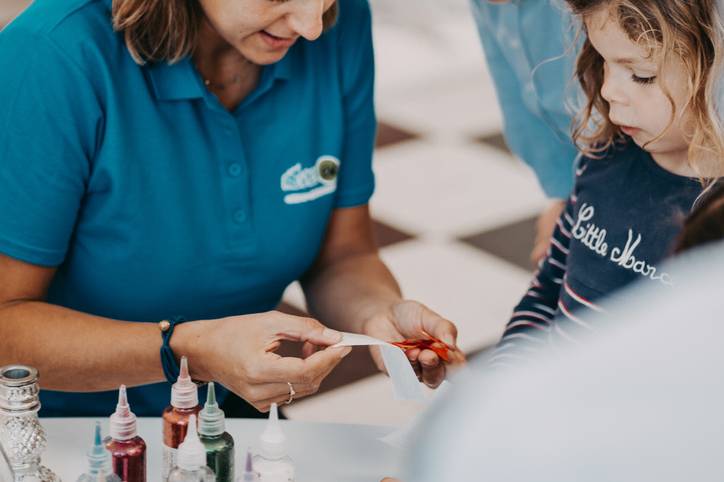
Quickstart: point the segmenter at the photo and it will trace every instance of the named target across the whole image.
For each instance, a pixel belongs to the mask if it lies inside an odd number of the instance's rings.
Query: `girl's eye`
[[[649,85],[654,83],[657,77],[656,76],[648,77],[641,77],[634,74],[632,74],[632,80],[637,83],[640,84],[645,85]]]

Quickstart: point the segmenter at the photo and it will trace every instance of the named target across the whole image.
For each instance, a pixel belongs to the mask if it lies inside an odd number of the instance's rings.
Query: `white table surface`
[[[399,475],[400,451],[378,440],[395,429],[388,427],[282,421],[282,427],[287,437],[289,454],[295,462],[298,482],[379,482],[383,477]],[[92,446],[94,418],[80,418],[52,419],[44,418],[40,421],[47,431],[48,447],[43,456],[43,464],[55,471],[65,482],[75,482],[86,466],[85,452]],[[158,482],[160,478],[162,427],[160,418],[141,418],[138,422],[139,435],[146,441],[148,448],[148,482]],[[265,420],[229,419],[227,423],[227,431],[235,438],[237,470],[241,465],[248,446],[254,451],[258,445],[258,438],[265,425]],[[108,420],[101,420],[104,436],[108,433]]]

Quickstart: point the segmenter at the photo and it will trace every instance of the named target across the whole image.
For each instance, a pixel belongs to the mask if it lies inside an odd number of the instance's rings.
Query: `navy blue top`
[[[309,269],[318,253],[333,209],[367,204],[375,186],[371,165],[376,125],[373,98],[374,70],[370,11],[366,0],[339,0],[339,23],[313,43],[300,39],[280,62],[263,68],[259,84],[232,113],[226,110],[214,95],[207,91],[190,58],[173,65],[162,63],[139,66],[132,60],[121,35],[111,29],[111,0],[38,0],[0,33],[0,229],[0,253],[37,265],[58,267],[48,294],[48,302],[88,313],[126,321],[153,322],[178,314],[190,319],[207,319],[266,311],[276,307],[285,288]],[[112,412],[116,394],[66,394],[42,392],[43,415],[98,415]],[[170,395],[166,383],[128,391],[134,411],[140,415],[159,416]]]
[[[635,281],[657,284],[663,288],[672,286],[676,281],[660,265],[671,252],[684,220],[702,189],[699,180],[674,174],[660,167],[649,154],[632,142],[613,146],[602,159],[583,158],[579,167],[574,190],[554,232],[547,256],[541,263],[528,291],[514,311],[494,358],[499,362],[519,356],[523,353],[515,347],[519,342],[544,343],[546,337],[538,335],[551,331],[558,337],[576,339],[575,330],[592,330],[586,318],[590,311],[603,311],[597,302],[605,296]],[[553,321],[557,316],[566,322]]]

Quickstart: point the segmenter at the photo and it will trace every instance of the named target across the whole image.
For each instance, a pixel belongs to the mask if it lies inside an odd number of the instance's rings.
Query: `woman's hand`
[[[218,381],[261,411],[266,412],[274,402],[281,404],[289,401],[290,391],[288,383],[293,385],[295,400],[316,393],[322,381],[352,349],[348,348],[325,348],[340,341],[342,336],[339,332],[326,328],[316,320],[289,315],[278,312],[269,312],[260,314],[237,316],[213,320],[207,320],[179,325],[172,341],[178,337],[178,346],[173,347],[177,356],[188,355],[192,376],[197,379]],[[304,343],[305,358],[283,357],[275,353],[284,340]]]
[[[385,341],[401,341],[405,339],[426,339],[431,336],[438,339],[447,344],[450,349],[451,363],[463,363],[465,359],[464,355],[456,348],[457,330],[453,323],[445,319],[425,306],[415,301],[402,301],[392,305],[389,310],[377,314],[366,321],[363,326],[363,333]],[[410,349],[406,354],[420,380],[430,387],[435,388],[445,379],[446,371],[446,365],[433,350]],[[380,370],[385,370],[380,351],[378,347],[372,347],[371,351],[374,360]]]

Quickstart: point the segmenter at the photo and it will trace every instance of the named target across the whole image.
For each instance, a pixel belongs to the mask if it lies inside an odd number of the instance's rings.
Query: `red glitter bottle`
[[[197,415],[202,408],[199,404],[198,395],[198,387],[191,379],[188,368],[188,361],[186,357],[181,357],[180,372],[177,382],[172,387],[171,405],[163,411],[163,441],[162,482],[166,482],[171,471],[176,465],[176,456],[178,447],[185,439],[190,416]]]
[[[105,441],[105,445],[111,456],[112,471],[120,477],[123,482],[146,482],[147,463],[146,458],[146,445],[143,439],[137,435],[137,428],[136,417],[130,410],[128,403],[125,385],[121,385],[119,392],[119,398],[115,413],[110,416],[110,435]]]

